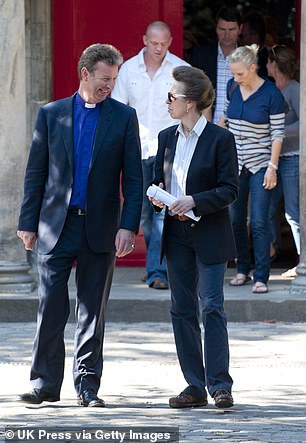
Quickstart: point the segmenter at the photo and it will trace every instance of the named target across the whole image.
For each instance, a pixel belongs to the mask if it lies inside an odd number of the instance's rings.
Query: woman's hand
[[[266,190],[271,190],[276,187],[277,183],[277,174],[275,169],[268,167],[265,174],[264,179],[263,185]]]
[[[148,196],[148,198],[154,206],[156,206],[162,208],[165,206],[164,203],[163,203],[159,200],[158,200],[153,197]],[[159,183],[159,187],[162,189],[164,188],[163,183]]]
[[[174,203],[174,204],[169,207],[169,210],[180,216],[184,215],[187,212],[196,206],[192,196],[180,196]]]

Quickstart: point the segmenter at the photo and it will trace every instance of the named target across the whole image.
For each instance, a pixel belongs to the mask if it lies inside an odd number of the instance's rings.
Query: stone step
[[[276,321],[291,322],[306,322],[306,299],[304,295],[292,291],[291,280],[281,278],[281,270],[273,270],[269,283],[269,294],[252,294],[252,285],[248,284],[242,287],[231,287],[228,283],[235,271],[231,269],[227,272],[224,286],[225,296],[225,305],[228,321],[233,322],[244,322],[261,321],[272,322]],[[108,307],[107,320],[113,322],[170,322],[170,290],[158,290],[150,289],[141,279],[144,273],[144,268],[116,268]],[[26,296],[20,294],[0,294],[0,322],[31,322],[36,320],[37,302],[37,290]],[[74,321],[75,294],[74,275],[72,275],[69,284],[71,313],[69,321]]]

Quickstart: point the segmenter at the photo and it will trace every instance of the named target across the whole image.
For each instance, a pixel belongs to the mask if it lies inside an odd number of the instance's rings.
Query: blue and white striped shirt
[[[262,167],[267,167],[271,157],[271,151],[272,141],[276,139],[282,140],[284,136],[285,108],[283,96],[277,86],[268,80],[265,80],[263,84],[252,94],[244,101],[242,97],[239,85],[234,89],[231,98],[227,97],[226,108],[226,114],[229,125],[229,130],[234,134],[237,150],[239,169],[239,173],[245,167],[253,173],[258,172]],[[232,80],[228,83],[228,90],[229,92]]]

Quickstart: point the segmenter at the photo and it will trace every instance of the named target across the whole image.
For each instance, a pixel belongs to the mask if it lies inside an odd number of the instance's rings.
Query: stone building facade
[[[2,75],[0,81],[1,96],[0,105],[0,251],[0,292],[27,292],[33,288],[33,277],[29,270],[24,250],[21,243],[16,237],[16,228],[23,189],[24,169],[33,128],[38,106],[49,101],[52,97],[51,78],[52,63],[51,58],[51,0],[0,0],[0,59]]]
[[[22,245],[16,236],[16,228],[23,189],[24,169],[38,107],[52,100],[52,0],[0,0],[0,59],[2,75],[0,81],[1,98],[0,103],[0,259],[0,292],[24,292],[32,290],[34,277],[29,270],[28,261]],[[301,1],[301,125],[301,160],[300,173],[301,195],[301,258],[297,277],[292,286],[292,292],[306,292],[306,136],[305,132],[306,98],[306,4]]]

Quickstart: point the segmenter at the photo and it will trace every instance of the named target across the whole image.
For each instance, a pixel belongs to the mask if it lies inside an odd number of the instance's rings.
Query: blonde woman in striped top
[[[284,134],[285,105],[283,96],[277,87],[271,81],[262,79],[257,73],[257,45],[238,47],[229,57],[230,67],[234,78],[228,83],[228,98],[226,106],[226,117],[228,121],[229,130],[234,134],[237,148],[240,178],[240,185],[239,198],[232,207],[232,220],[237,249],[237,276],[231,280],[230,284],[234,286],[241,286],[250,281],[251,259],[249,244],[248,225],[248,202],[250,202],[250,221],[253,243],[255,264],[253,274],[253,293],[268,293],[268,283],[270,268],[270,236],[268,224],[268,217],[271,194],[277,183],[277,173],[279,157],[281,151]]]

